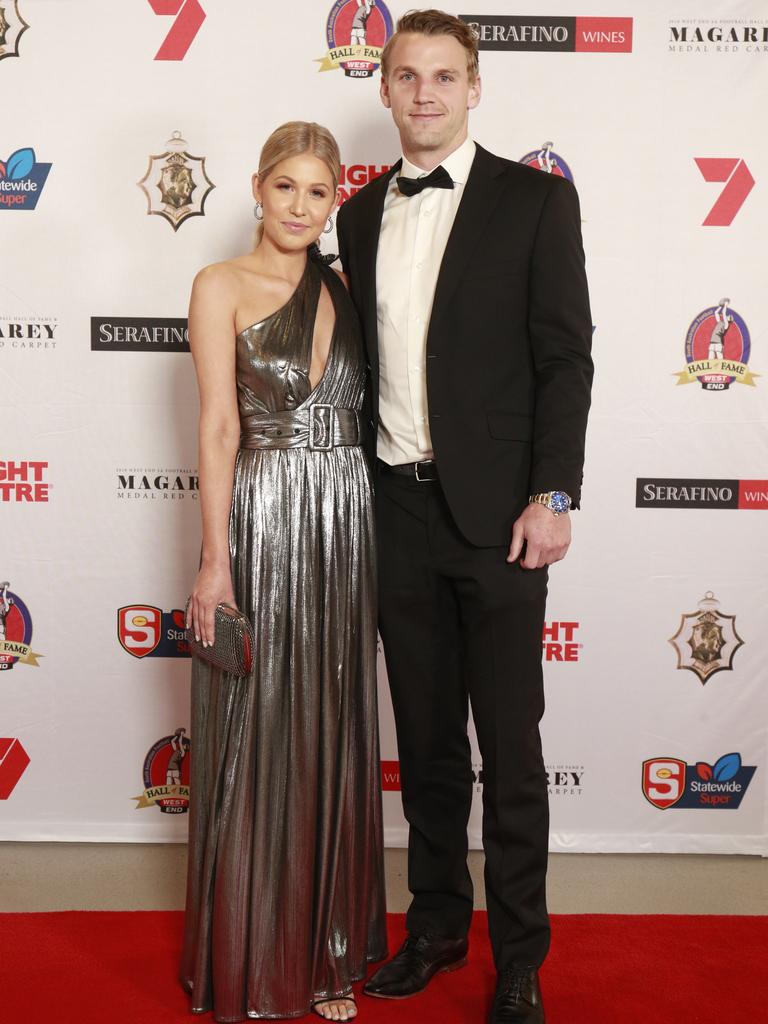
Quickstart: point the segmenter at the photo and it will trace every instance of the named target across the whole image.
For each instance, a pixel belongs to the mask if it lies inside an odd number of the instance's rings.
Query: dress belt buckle
[[[308,447],[312,450],[327,451],[334,447],[333,432],[333,405],[318,403],[310,406],[309,433]]]
[[[435,464],[434,460],[426,460],[423,462],[414,464],[414,469],[415,477],[418,482],[434,482],[436,479],[436,472],[434,475],[421,477],[420,473],[420,469],[429,470],[434,470]]]

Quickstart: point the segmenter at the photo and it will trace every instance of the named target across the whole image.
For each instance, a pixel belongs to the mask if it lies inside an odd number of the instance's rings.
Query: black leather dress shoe
[[[517,968],[509,967],[499,973],[497,987],[491,1012],[489,1024],[544,1024],[545,1018],[536,968]]]
[[[396,955],[376,972],[363,987],[364,994],[381,998],[403,999],[422,991],[435,974],[455,970],[467,963],[468,939],[453,939],[430,935],[408,936]]]

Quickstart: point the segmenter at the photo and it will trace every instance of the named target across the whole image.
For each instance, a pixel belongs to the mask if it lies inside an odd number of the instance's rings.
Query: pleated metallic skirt
[[[238,452],[230,527],[230,543],[236,599],[253,623],[256,640],[251,676],[239,680],[192,659],[192,767],[187,902],[181,980],[191,995],[193,1012],[213,1011],[216,1021],[298,1017],[310,1011],[313,1000],[350,993],[352,982],[365,976],[367,963],[386,956],[382,829],[376,691],[376,628],[374,542],[370,484],[361,448],[355,446],[315,452],[306,448]]]

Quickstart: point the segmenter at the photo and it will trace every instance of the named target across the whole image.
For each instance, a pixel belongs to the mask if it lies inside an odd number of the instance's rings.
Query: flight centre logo
[[[29,756],[18,738],[14,737],[0,737],[0,800],[6,800],[10,797],[30,762]]]
[[[192,217],[205,215],[204,207],[208,195],[216,187],[206,173],[204,157],[193,156],[187,149],[188,144],[179,131],[174,131],[163,153],[150,156],[146,174],[137,184],[145,194],[148,203],[147,214],[161,216],[170,224],[175,232],[187,220]]]
[[[175,730],[173,735],[161,738],[150,749],[143,764],[143,775],[144,793],[131,798],[137,801],[136,810],[156,806],[164,813],[178,814],[187,813],[189,806],[190,784],[190,739],[185,735],[186,730],[183,726]]]
[[[340,169],[339,186],[340,203],[343,203],[356,194],[367,184],[390,170],[392,166],[387,164],[377,165],[352,164],[350,165],[342,164]]]
[[[747,366],[751,353],[751,340],[748,328],[742,316],[730,306],[730,298],[722,298],[717,306],[707,308],[698,313],[688,328],[685,341],[686,368],[676,373],[678,385],[698,382],[705,391],[726,391],[734,382],[755,387],[755,378],[760,376],[749,371]]]
[[[554,142],[546,142],[538,149],[525,154],[518,162],[550,174],[565,178],[573,183],[574,178],[569,166],[559,154],[553,151]]]
[[[736,616],[723,614],[719,610],[719,603],[712,591],[708,591],[699,603],[698,611],[682,615],[678,631],[669,641],[677,653],[677,668],[689,670],[697,674],[703,686],[715,672],[732,670],[735,653],[744,643],[736,631]]]
[[[642,793],[654,807],[664,810],[674,807],[681,809],[738,809],[757,767],[743,765],[740,753],[734,752],[722,756],[712,764],[701,761],[691,766],[681,759],[670,757],[657,757],[644,761],[642,767]]]
[[[119,608],[117,614],[117,633],[120,644],[127,653],[138,659],[149,657],[190,657],[189,645],[185,637],[185,612],[180,609],[174,609],[167,613],[154,606],[132,605]]]
[[[342,69],[348,78],[371,78],[380,65],[382,50],[393,33],[393,22],[391,14],[383,0],[337,0],[330,12],[326,25],[327,54],[320,58],[316,58],[321,72]]]
[[[19,10],[19,0],[6,0],[0,7],[0,60],[9,57],[19,57],[19,42],[22,36],[29,26],[24,20]]]
[[[32,649],[33,622],[29,609],[20,596],[9,589],[10,581],[0,581],[0,672],[12,670],[17,663],[39,667],[38,658],[44,656]]]
[[[5,160],[0,159],[0,211],[22,211],[35,209],[48,177],[52,164],[48,163],[38,162],[34,150],[30,147],[25,147],[15,151]]]

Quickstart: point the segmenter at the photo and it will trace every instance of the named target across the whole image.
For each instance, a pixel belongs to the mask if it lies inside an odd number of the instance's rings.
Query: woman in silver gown
[[[339,153],[331,134],[314,124],[293,121],[274,132],[264,148],[253,188],[263,233],[252,254],[203,269],[195,280],[190,307],[190,338],[201,395],[200,486],[203,533],[202,561],[190,604],[188,624],[204,642],[213,640],[213,611],[219,600],[236,604],[254,625],[255,649],[251,675],[239,680],[195,658],[192,667],[192,764],[188,884],[181,981],[192,996],[192,1012],[213,1011],[216,1021],[299,1017],[311,1011],[332,1020],[349,1020],[356,1014],[351,985],[365,975],[368,962],[386,956],[381,807],[377,733],[375,567],[370,479],[360,442],[365,363],[356,314],[341,276],[317,259],[316,242],[337,200]]]

